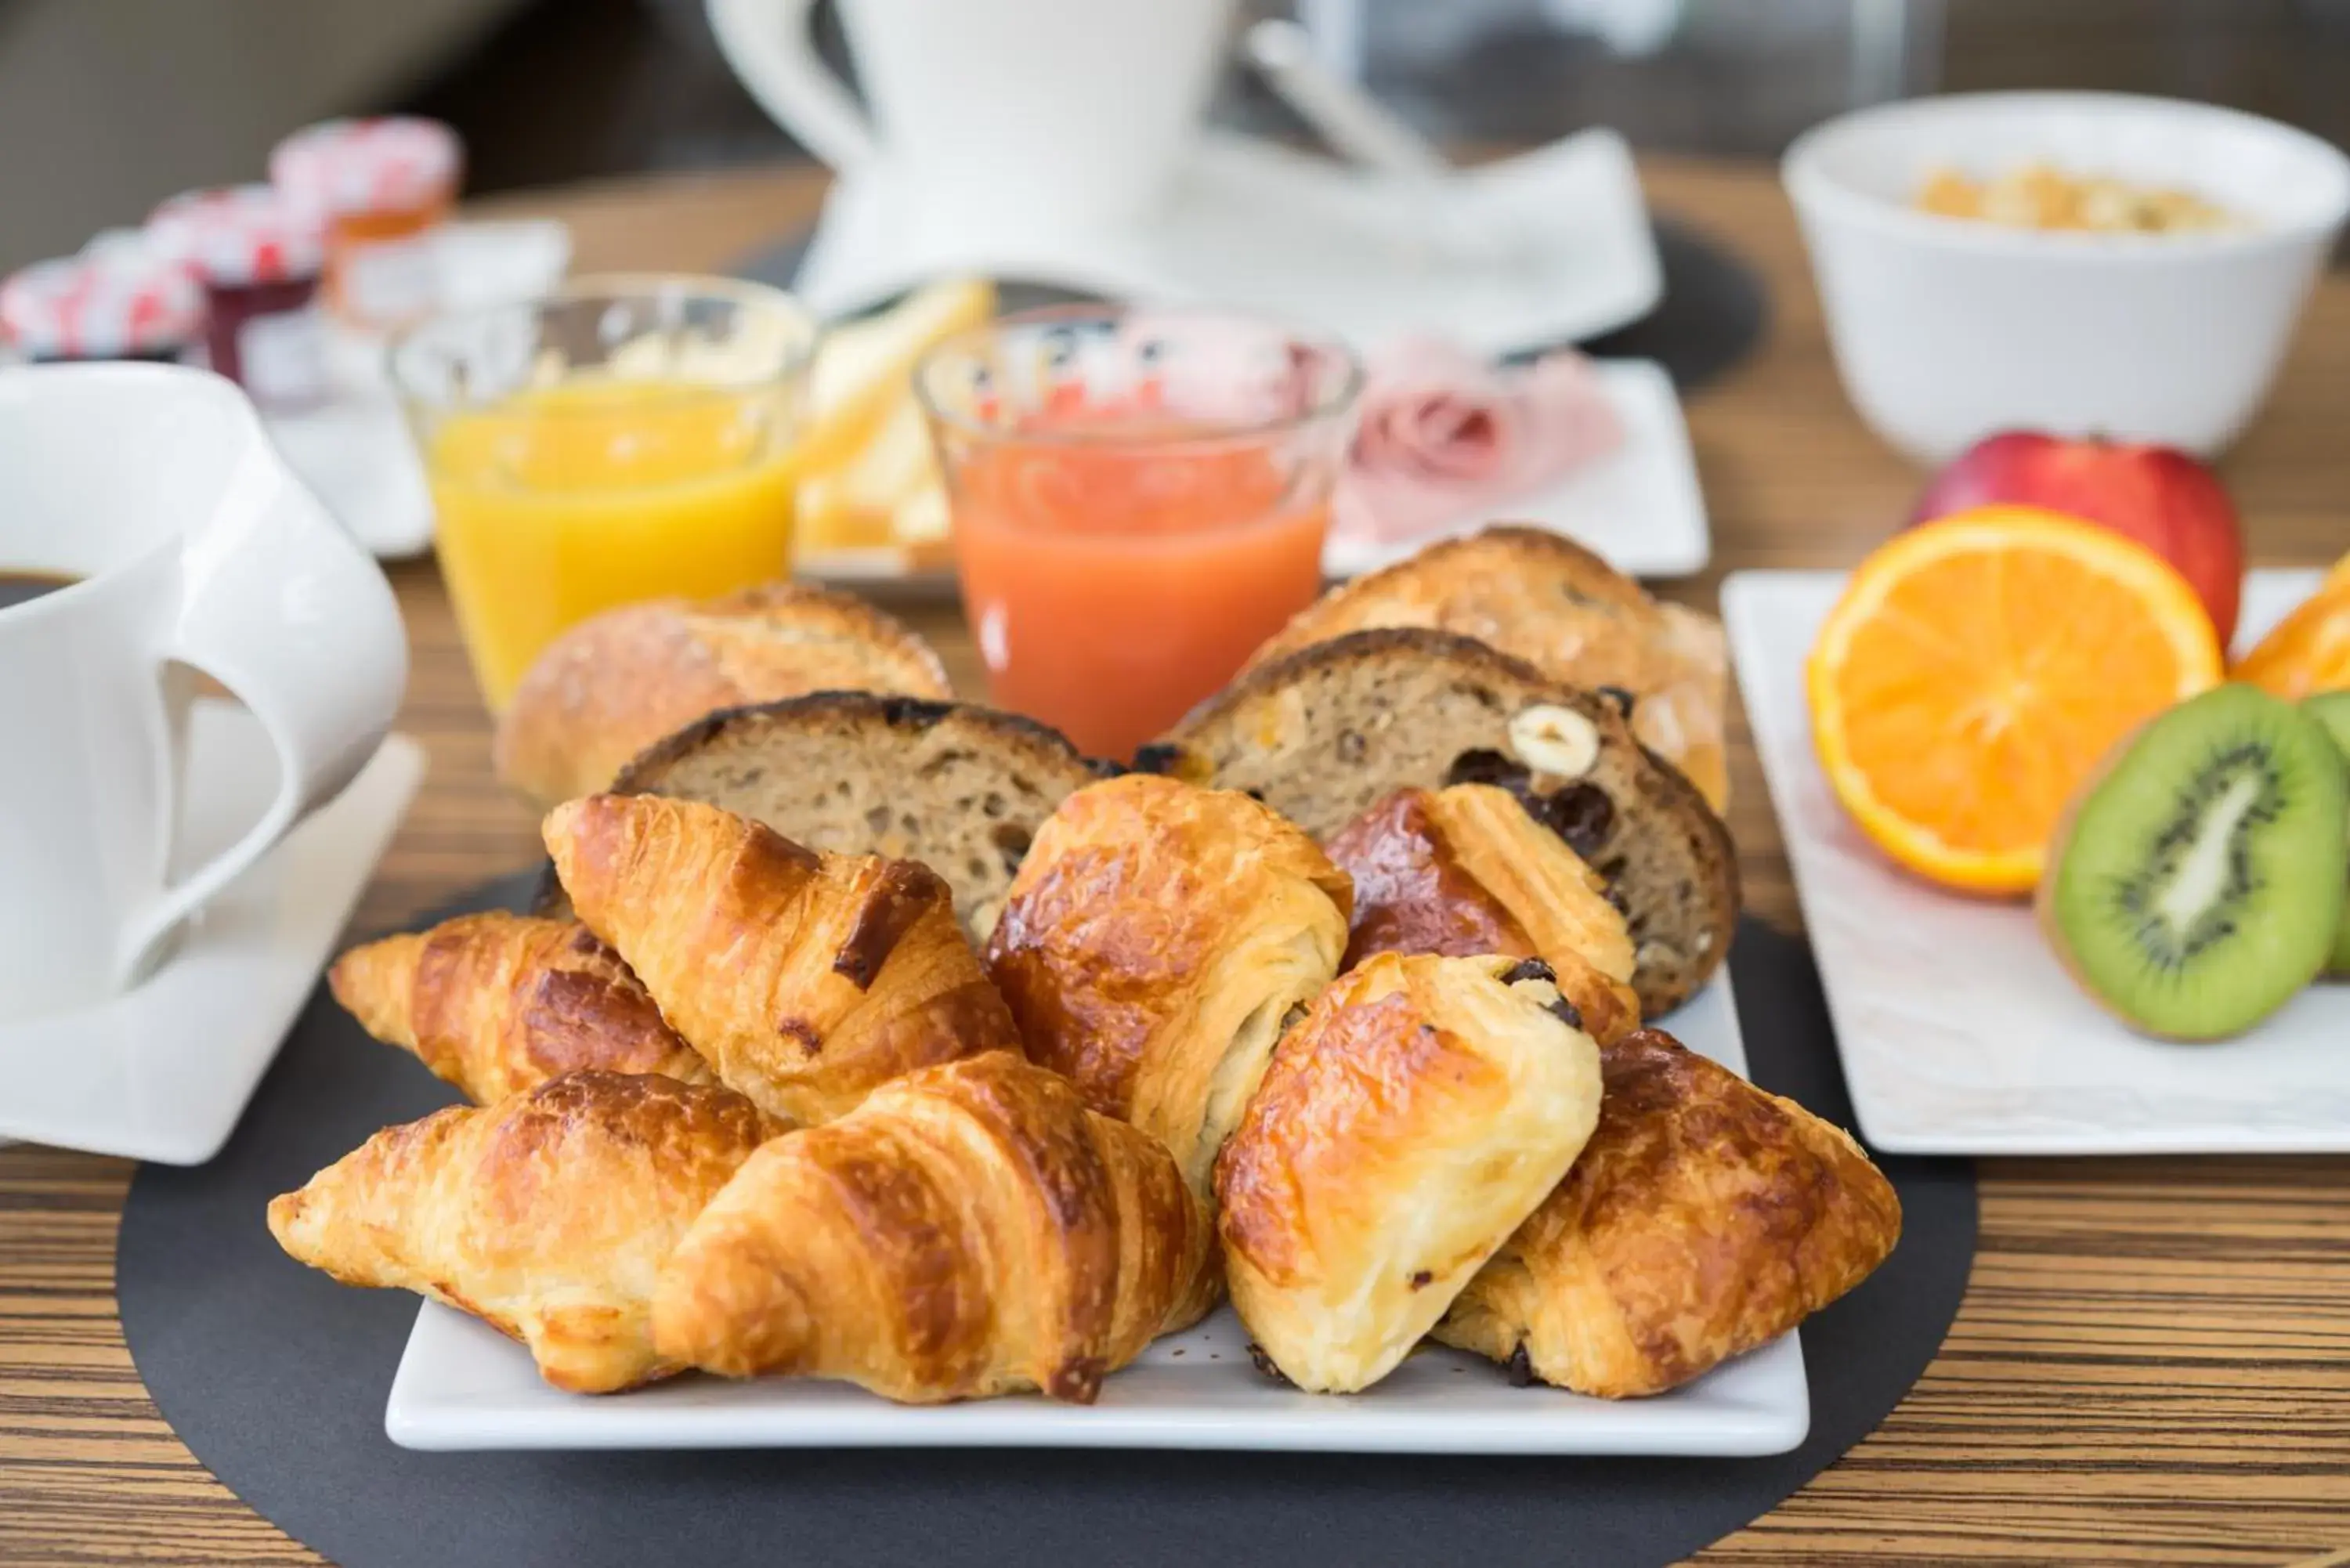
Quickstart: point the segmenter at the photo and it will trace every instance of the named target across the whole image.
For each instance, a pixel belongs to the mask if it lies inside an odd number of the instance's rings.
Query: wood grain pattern
[[[2350,1562],[2350,1159],[2192,1159],[1983,1162],[1981,1251],[1959,1322],[1932,1369],[1880,1430],[1786,1504],[1700,1557],[1714,1565],[2150,1563],[2311,1568]],[[0,1563],[307,1563],[319,1562],[230,1496],[176,1440],[146,1397],[124,1348],[111,1295],[113,1236],[130,1168],[124,1162],[35,1148],[0,1150]],[[1716,569],[1674,592],[1711,605],[1724,569],[1847,564],[1905,513],[1918,477],[1861,429],[1838,390],[1791,215],[1766,170],[1649,160],[1643,168],[1655,205],[1722,236],[1764,272],[1773,317],[1759,354],[1690,404],[1690,421],[1717,535]],[[534,816],[491,779],[486,728],[436,576],[425,566],[394,573],[416,658],[403,722],[431,751],[432,774],[354,922],[379,931],[536,854]],[[2350,385],[2350,279],[2336,274],[2321,286],[2272,408],[2226,463],[2261,564],[2314,564],[2350,546],[2350,442],[2341,435],[2342,394]],[[717,268],[805,220],[821,192],[817,177],[794,171],[608,185],[503,207],[556,212],[572,222],[585,267]],[[1733,820],[1752,909],[1784,926],[1798,918],[1770,809],[1742,725],[1735,736]],[[944,649],[957,683],[976,691],[977,660],[951,610],[910,614]]]

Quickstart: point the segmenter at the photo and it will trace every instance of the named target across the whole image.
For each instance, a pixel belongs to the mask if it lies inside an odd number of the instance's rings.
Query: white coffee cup
[[[852,178],[880,173],[926,223],[993,232],[1035,225],[1084,230],[1135,219],[1160,200],[1183,154],[1192,144],[1227,42],[1232,0],[837,0],[871,119],[815,53],[807,23],[814,0],[706,0],[713,32],[730,65],[764,108],[821,159]]]
[[[244,394],[218,376],[174,368],[112,364],[0,369],[0,575],[44,574],[73,582],[0,609],[0,1023],[93,1005],[140,982],[186,919],[357,774],[387,732],[405,681],[405,636],[387,580],[276,455]],[[276,748],[280,787],[257,824],[210,861],[170,881],[192,670],[216,678],[250,708]]]

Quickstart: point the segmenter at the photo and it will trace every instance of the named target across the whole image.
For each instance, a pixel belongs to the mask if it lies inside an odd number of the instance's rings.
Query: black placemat
[[[203,1168],[142,1168],[127,1203],[116,1260],[121,1319],[140,1374],[174,1430],[223,1482],[291,1535],[348,1568],[468,1568],[476,1563],[642,1568],[644,1564],[1041,1564],[1073,1562],[1170,1568],[1301,1563],[1649,1568],[1676,1561],[1765,1512],[1877,1425],[1929,1362],[1957,1308],[1973,1254],[1977,1205],[1970,1165],[1887,1158],[1906,1209],[1905,1240],[1875,1278],[1804,1328],[1813,1411],[1810,1438],[1793,1454],[1759,1459],[1592,1459],[1039,1450],[880,1450],[588,1454],[411,1454],[382,1436],[384,1400],[416,1310],[409,1294],[347,1290],[282,1256],[265,1230],[264,1206],[386,1125],[446,1104],[449,1092],[409,1057],[368,1041],[321,992],[311,1001],[224,1154]],[[1848,1125],[1850,1116],[1814,972],[1803,945],[1749,920],[1731,959],[1754,1078]],[[463,907],[518,906],[533,888],[527,875],[489,885]]]
[[[1645,318],[1582,343],[1586,351],[1605,358],[1646,358],[1662,364],[1683,393],[1706,383],[1745,357],[1759,340],[1767,320],[1767,296],[1759,275],[1721,244],[1679,219],[1659,218],[1654,223],[1663,283],[1661,302]],[[812,235],[804,234],[745,259],[732,269],[733,275],[782,288],[793,286]],[[1006,280],[999,283],[1000,304],[1007,312],[1089,297],[1055,287]],[[1528,344],[1528,353],[1548,345]]]

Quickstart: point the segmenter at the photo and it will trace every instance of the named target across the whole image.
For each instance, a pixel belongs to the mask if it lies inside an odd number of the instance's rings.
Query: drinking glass
[[[452,313],[421,324],[394,343],[390,366],[426,470],[436,514],[436,547],[476,677],[491,711],[501,711],[533,659],[567,626],[616,605],[667,595],[707,597],[788,573],[798,463],[816,323],[788,294],[716,277],[647,275],[581,278],[546,298]]]
[[[1355,358],[1336,341],[1262,317],[1213,309],[1075,306],[1011,316],[943,342],[918,365],[915,383],[941,457],[964,607],[984,660],[994,701],[1055,725],[1089,753],[1123,759],[1231,679],[1254,649],[1318,593],[1324,538],[1363,374]]]

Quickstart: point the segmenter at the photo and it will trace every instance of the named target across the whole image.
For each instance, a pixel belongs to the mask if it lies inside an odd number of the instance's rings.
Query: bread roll
[[[499,778],[547,805],[608,787],[620,768],[646,746],[713,711],[826,690],[856,690],[944,699],[951,690],[936,654],[913,630],[859,599],[809,586],[776,582],[699,603],[669,597],[626,606],[583,620],[550,643],[525,672],[497,727],[493,754]]]

